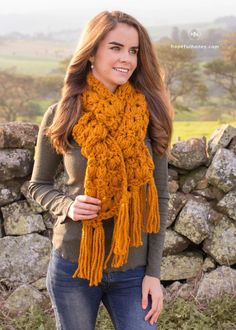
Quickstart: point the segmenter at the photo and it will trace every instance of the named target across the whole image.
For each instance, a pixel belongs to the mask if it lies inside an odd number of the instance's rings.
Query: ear
[[[92,65],[94,61],[94,56],[93,55],[89,57],[89,61],[90,61]]]

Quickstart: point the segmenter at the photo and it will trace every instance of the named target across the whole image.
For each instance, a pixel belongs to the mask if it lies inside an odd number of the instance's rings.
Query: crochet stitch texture
[[[81,95],[82,108],[83,110],[78,122],[73,128],[72,133],[73,138],[81,147],[81,153],[87,160],[87,164],[84,187],[86,195],[97,198],[101,200],[101,210],[96,218],[89,220],[82,220],[82,234],[78,267],[73,276],[88,279],[91,285],[97,285],[102,279],[102,272],[107,266],[108,261],[112,256],[112,267],[118,268],[127,262],[130,245],[137,247],[142,245],[141,232],[142,230],[148,233],[157,233],[160,229],[160,218],[157,192],[153,176],[154,164],[148,149],[144,143],[149,119],[149,115],[145,96],[137,90],[128,82],[118,87],[114,93],[110,91],[90,72],[87,76],[87,88]],[[114,217],[114,228],[110,252],[105,261],[105,242],[103,221]]]

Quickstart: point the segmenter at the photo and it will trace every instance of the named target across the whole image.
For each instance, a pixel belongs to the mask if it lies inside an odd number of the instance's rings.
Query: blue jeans
[[[79,278],[73,279],[72,276],[77,267],[77,263],[72,263],[59,255],[58,251],[52,249],[47,275],[47,289],[49,293],[53,307],[56,319],[56,325],[58,330],[95,330],[96,319],[100,303],[103,302],[110,316],[116,330],[140,330],[157,329],[157,324],[151,324],[143,319],[151,308],[151,298],[147,309],[143,310],[141,305],[142,291],[142,281],[145,271],[145,266],[138,267],[133,270],[112,272],[103,274],[102,282],[97,286],[90,287],[87,280]]]

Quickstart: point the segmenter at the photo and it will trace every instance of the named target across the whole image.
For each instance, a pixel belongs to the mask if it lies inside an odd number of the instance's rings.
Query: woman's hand
[[[71,205],[68,212],[68,217],[75,221],[82,220],[87,220],[95,218],[98,214],[101,208],[101,200],[85,195],[78,195],[75,199],[75,200]]]
[[[150,294],[152,302],[152,304],[151,308],[145,317],[145,321],[149,320],[151,325],[158,321],[157,320],[160,314],[163,307],[163,294],[161,286],[160,281],[158,278],[146,275],[145,274],[142,284],[142,309],[146,309],[148,305],[148,295]]]

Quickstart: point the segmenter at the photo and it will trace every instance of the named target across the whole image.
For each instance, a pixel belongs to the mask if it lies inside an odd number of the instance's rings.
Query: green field
[[[14,56],[0,56],[1,68],[4,69],[8,69],[13,68],[15,69],[17,73],[27,74],[35,76],[42,76],[53,73],[53,71],[57,69],[59,65],[59,61],[55,59],[27,57],[21,56],[16,56],[12,55]]]
[[[26,74],[33,75],[37,76],[38,75],[42,76],[47,74],[51,74],[54,70],[58,68],[59,62],[68,57],[72,55],[75,47],[74,43],[70,42],[62,41],[49,40],[31,39],[12,40],[8,39],[10,40],[5,40],[0,43],[0,69],[15,68],[16,72]]]
[[[174,127],[172,140],[172,144],[176,143],[178,139],[182,140],[186,140],[193,137],[198,137],[205,136],[208,140],[210,136],[211,136],[215,129],[219,127],[224,124],[229,124],[235,127],[236,127],[236,121],[234,121],[222,123],[218,121],[175,121],[174,123]]]

